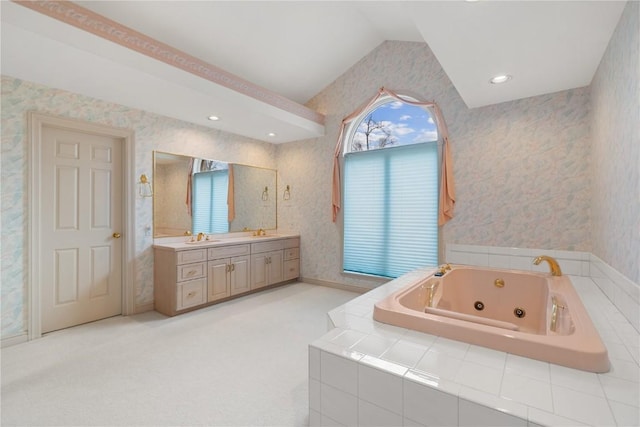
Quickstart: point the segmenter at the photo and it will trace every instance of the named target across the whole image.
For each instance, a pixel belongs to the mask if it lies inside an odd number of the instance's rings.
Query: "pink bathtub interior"
[[[606,372],[610,369],[607,350],[568,277],[522,271],[460,266],[455,266],[441,277],[431,274],[394,293],[375,304],[373,316],[375,320],[401,327],[457,340],[514,354],[592,372]]]

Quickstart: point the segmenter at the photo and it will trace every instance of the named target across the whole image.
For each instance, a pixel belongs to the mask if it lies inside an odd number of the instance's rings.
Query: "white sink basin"
[[[185,244],[194,245],[200,245],[215,242],[219,241],[217,240],[202,240],[200,241],[189,241],[185,242]]]

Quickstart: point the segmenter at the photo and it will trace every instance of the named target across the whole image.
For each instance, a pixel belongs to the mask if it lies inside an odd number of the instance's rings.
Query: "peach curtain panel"
[[[233,221],[235,217],[235,206],[234,183],[234,171],[233,164],[228,164],[228,193],[227,197],[228,211],[228,221],[229,223]]]
[[[185,204],[186,206],[186,211],[189,216],[192,216],[192,200],[193,174],[193,170],[195,163],[195,159],[191,158],[189,162],[188,171],[187,183]]]
[[[375,96],[370,99],[363,107],[343,119],[340,129],[336,148],[334,154],[332,196],[332,208],[333,222],[335,222],[341,207],[341,180],[339,159],[342,152],[342,146],[345,132],[350,123],[367,110],[382,96],[389,96],[407,104],[425,107],[432,109],[439,135],[443,139],[441,166],[441,173],[439,193],[439,202],[438,225],[442,226],[453,217],[453,213],[455,201],[455,190],[451,154],[447,127],[439,107],[435,102],[422,102],[409,100],[388,89],[382,87]]]

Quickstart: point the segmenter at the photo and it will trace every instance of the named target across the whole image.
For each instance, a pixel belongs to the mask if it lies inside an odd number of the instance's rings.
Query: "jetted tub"
[[[457,340],[514,354],[592,372],[606,372],[610,369],[607,350],[568,277],[524,271],[496,269],[456,265],[440,277],[431,274],[392,294],[375,304],[373,318],[380,322]]]

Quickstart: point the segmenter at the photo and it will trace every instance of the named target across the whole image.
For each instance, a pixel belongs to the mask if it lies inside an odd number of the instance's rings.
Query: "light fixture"
[[[273,132],[269,132],[267,135],[270,137],[275,137],[277,134]]]
[[[219,119],[219,117],[214,115],[210,115],[212,116],[208,116],[208,120],[214,121],[218,121]]]
[[[138,192],[140,197],[144,198],[148,198],[153,196],[153,190],[152,192],[151,182],[150,182],[145,174],[141,174],[138,184]]]
[[[497,84],[504,83],[512,79],[512,76],[507,74],[501,74],[495,76],[488,81],[493,84]]]

